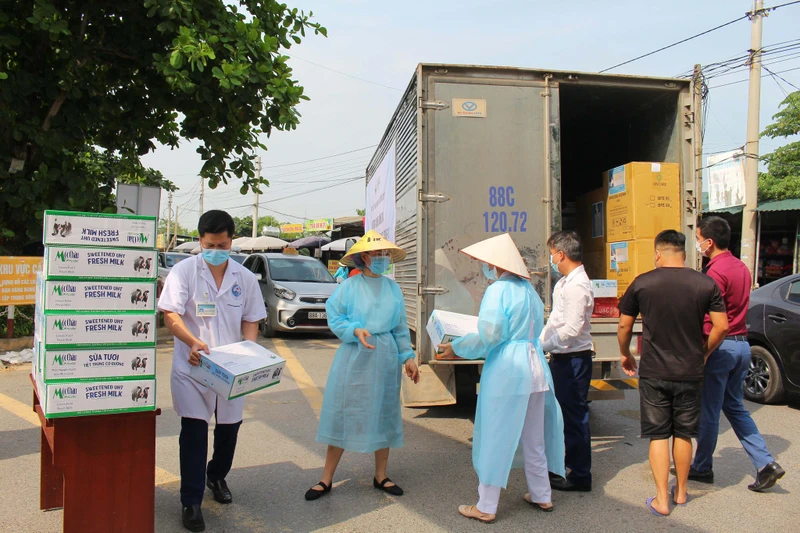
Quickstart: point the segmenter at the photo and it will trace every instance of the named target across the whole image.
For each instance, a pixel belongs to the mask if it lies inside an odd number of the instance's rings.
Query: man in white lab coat
[[[199,365],[201,352],[208,353],[211,348],[245,340],[257,341],[259,321],[268,316],[256,276],[229,257],[235,227],[232,217],[224,211],[214,210],[201,215],[198,225],[202,253],[195,258],[178,263],[167,277],[158,307],[164,313],[166,325],[175,338],[173,363],[170,381],[174,408],[181,418],[180,453],[182,519],[184,527],[191,531],[205,531],[201,508],[205,485],[212,490],[215,500],[223,504],[232,503],[232,496],[225,479],[231,468],[243,411],[243,398],[225,400],[190,377],[190,367]],[[208,451],[208,425],[213,413],[216,417],[212,460],[206,464]]]

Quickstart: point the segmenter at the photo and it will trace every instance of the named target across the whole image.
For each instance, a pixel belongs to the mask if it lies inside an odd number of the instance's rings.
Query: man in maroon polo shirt
[[[689,474],[689,480],[713,483],[712,457],[716,447],[719,430],[720,411],[724,412],[730,424],[756,469],[756,481],[747,487],[753,491],[762,491],[771,488],[785,473],[769,453],[766,444],[750,414],[743,405],[744,382],[750,365],[751,353],[747,337],[746,315],[748,310],[751,287],[751,275],[746,265],[728,251],[731,234],[729,223],[720,217],[706,217],[701,220],[696,231],[696,245],[699,252],[711,259],[704,272],[714,279],[719,287],[726,306],[729,325],[727,337],[716,351],[710,355],[705,366],[701,413],[696,455]],[[711,328],[711,320],[706,316],[704,332],[707,336]]]

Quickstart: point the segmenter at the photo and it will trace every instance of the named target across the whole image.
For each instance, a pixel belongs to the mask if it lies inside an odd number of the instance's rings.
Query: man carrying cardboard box
[[[591,438],[589,422],[588,395],[592,371],[592,354],[591,317],[594,306],[592,286],[582,263],[582,248],[580,239],[575,232],[562,231],[552,235],[548,241],[551,268],[563,276],[554,287],[553,308],[547,323],[540,337],[543,350],[551,354],[550,364],[556,396],[563,412],[566,453],[566,466],[569,470],[567,478],[551,475],[551,485],[554,490],[591,492]]]
[[[201,352],[210,353],[210,348],[238,342],[242,340],[257,341],[259,323],[267,314],[257,278],[249,271],[229,258],[235,226],[232,217],[224,211],[214,210],[201,215],[198,225],[202,253],[194,259],[178,262],[167,277],[159,303],[159,309],[164,312],[166,325],[175,337],[173,364],[170,380],[174,407],[181,419],[180,454],[182,519],[184,527],[191,531],[205,531],[201,507],[205,484],[212,490],[215,500],[223,504],[232,503],[232,496],[225,479],[231,468],[243,411],[243,398],[229,400],[222,398],[190,377],[190,367],[200,365]],[[208,425],[213,413],[216,417],[213,458],[206,466],[208,447]]]

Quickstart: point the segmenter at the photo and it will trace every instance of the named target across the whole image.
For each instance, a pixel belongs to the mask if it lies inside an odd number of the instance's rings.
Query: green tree
[[[242,218],[234,217],[234,221],[236,229],[235,233],[237,236],[243,236],[248,237],[252,235],[252,216],[247,216]],[[272,216],[259,217],[257,229],[258,235],[261,235],[261,229],[266,226],[269,227],[278,227],[282,224],[277,219]]]
[[[106,0],[102,2],[81,2],[74,0],[6,0],[0,10],[0,232],[12,253],[41,233],[41,211],[46,208],[99,211],[113,207],[113,180],[165,185],[160,176],[142,166],[139,158],[155,149],[155,141],[175,149],[181,139],[196,141],[203,163],[201,173],[211,188],[235,178],[242,180],[242,194],[268,183],[256,178],[253,161],[256,149],[266,150],[260,137],[276,130],[293,130],[300,121],[296,106],[307,97],[294,78],[285,51],[311,31],[324,35],[327,31],[303,12],[274,0],[241,0],[234,4],[223,0]],[[104,168],[103,157],[115,158],[115,171]]]
[[[768,172],[759,174],[759,200],[779,200],[793,198],[800,198],[800,141],[795,141],[779,148],[773,152],[763,157],[768,167]],[[762,133],[762,137],[777,138],[787,138],[800,134],[800,91],[794,91],[781,104],[781,108],[773,117],[774,122],[768,126]]]
[[[174,220],[170,225],[170,234],[172,235],[176,234],[183,235],[190,235],[191,232],[192,231],[179,224],[177,230],[174,225]],[[158,233],[162,234],[166,234],[167,227],[167,223],[166,219],[159,219]]]
[[[366,215],[366,209],[356,209],[357,216],[362,216],[362,217]]]

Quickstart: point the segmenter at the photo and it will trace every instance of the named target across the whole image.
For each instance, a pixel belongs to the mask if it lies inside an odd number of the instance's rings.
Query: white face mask
[[[710,241],[710,239],[706,239],[702,241],[696,241],[696,248],[697,250],[700,254],[705,256],[708,251],[711,247],[711,245],[704,249],[702,248],[702,244],[706,242]]]

